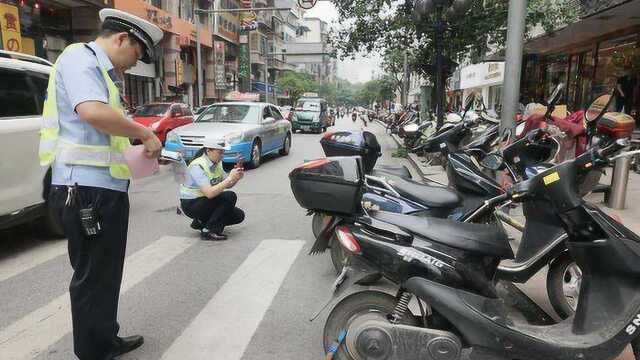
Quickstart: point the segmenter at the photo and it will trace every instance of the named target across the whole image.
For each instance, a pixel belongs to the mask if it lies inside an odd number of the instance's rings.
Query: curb
[[[408,153],[408,155],[405,159],[409,161],[424,181],[433,182],[434,180],[429,176],[437,175],[443,172],[443,169],[439,166],[431,166],[427,167],[423,165],[421,161],[419,156],[413,153]],[[390,134],[391,138],[396,142],[398,146],[403,147],[404,145],[402,140],[399,136],[395,134]]]

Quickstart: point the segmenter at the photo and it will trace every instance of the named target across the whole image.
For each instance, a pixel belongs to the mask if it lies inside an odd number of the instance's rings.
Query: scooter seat
[[[378,176],[393,175],[408,179],[412,178],[411,174],[408,168],[405,166],[379,165],[374,168],[372,172],[372,176]]]
[[[388,183],[402,196],[408,199],[433,208],[448,208],[452,209],[457,207],[461,204],[462,200],[457,192],[448,188],[420,183],[409,179],[396,177],[388,179]]]
[[[503,228],[495,225],[467,223],[457,222],[446,219],[418,217],[382,211],[376,211],[370,215],[380,221],[386,222],[414,234],[438,243],[462,250],[468,251],[480,255],[493,256],[505,259],[512,259],[514,255],[508,241],[508,237]]]

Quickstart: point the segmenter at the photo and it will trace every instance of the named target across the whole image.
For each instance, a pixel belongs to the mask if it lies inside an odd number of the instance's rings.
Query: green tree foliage
[[[431,65],[434,61],[434,33],[435,17],[428,15],[418,19],[415,15],[414,0],[332,0],[338,11],[342,28],[332,34],[331,41],[339,56],[343,58],[361,52],[369,53],[377,51],[385,55],[386,67],[394,69],[388,73],[398,73],[398,64],[402,63],[401,57],[397,56],[399,51],[409,50],[410,54],[409,62],[411,69],[430,79],[432,72]],[[443,31],[445,56],[456,62],[467,56],[477,59],[486,53],[489,48],[501,48],[505,45],[508,7],[508,0],[473,0],[470,10],[463,16],[448,13],[444,15],[449,25],[448,31]],[[547,31],[571,22],[577,18],[578,11],[573,2],[552,0],[530,0],[527,21],[528,30],[540,25]]]
[[[303,93],[308,92],[314,92],[318,91],[318,85],[311,76],[305,73],[295,72],[286,72],[285,74],[279,77],[277,81],[277,85],[283,90],[288,92],[291,98],[294,103],[300,98]]]
[[[390,77],[384,77],[386,78],[371,80],[367,82],[357,91],[356,96],[357,105],[365,106],[369,106],[374,103],[380,103],[386,100],[393,100],[395,97],[395,87],[393,81]]]

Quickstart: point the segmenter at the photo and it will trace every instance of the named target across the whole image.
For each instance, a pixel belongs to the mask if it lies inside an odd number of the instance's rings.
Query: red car
[[[140,124],[151,128],[163,144],[165,141],[167,132],[181,126],[193,123],[194,119],[193,115],[190,109],[186,104],[178,103],[151,103],[138,107],[132,117],[134,121]]]

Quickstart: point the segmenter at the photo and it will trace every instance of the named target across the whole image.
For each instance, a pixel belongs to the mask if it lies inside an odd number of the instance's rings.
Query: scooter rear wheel
[[[396,300],[394,296],[380,291],[368,290],[351,294],[339,301],[333,308],[328,317],[324,327],[323,343],[325,354],[330,347],[336,343],[342,330],[348,330],[351,323],[358,318],[363,316],[374,317],[378,317],[382,320],[386,320],[388,315],[392,313],[396,305]],[[355,349],[348,349],[347,342],[341,343],[333,358],[335,360],[363,360],[366,358],[359,355]],[[400,321],[401,324],[413,326],[419,326],[419,322],[410,312],[406,312]],[[380,342],[376,345],[381,347],[381,351],[392,351],[392,349],[384,347],[392,344]]]

